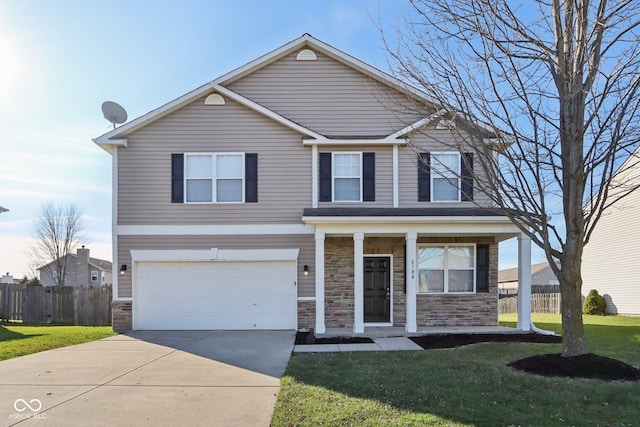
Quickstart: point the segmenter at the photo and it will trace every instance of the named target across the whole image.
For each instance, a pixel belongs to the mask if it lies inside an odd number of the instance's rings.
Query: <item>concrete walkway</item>
[[[387,338],[373,338],[374,343],[342,344],[324,344],[296,345],[293,352],[342,352],[365,351],[395,351],[422,350],[422,348],[406,337],[391,337]]]
[[[116,425],[159,426],[187,425],[192,426],[268,426],[279,389],[279,378],[285,371],[294,343],[295,332],[253,331],[199,331],[167,332],[156,331],[131,333],[84,344],[52,350],[0,362],[0,425],[51,426],[112,426]]]

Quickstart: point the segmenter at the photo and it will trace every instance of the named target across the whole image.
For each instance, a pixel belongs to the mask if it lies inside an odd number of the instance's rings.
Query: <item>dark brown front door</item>
[[[390,276],[390,257],[364,257],[364,323],[375,323],[379,322],[388,323],[391,321],[390,316],[391,291]]]

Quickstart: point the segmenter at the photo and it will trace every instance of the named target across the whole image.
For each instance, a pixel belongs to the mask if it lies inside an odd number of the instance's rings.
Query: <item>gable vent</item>
[[[217,94],[210,94],[205,100],[205,105],[224,105],[226,104],[225,100],[221,95]]]
[[[456,124],[454,120],[448,119],[441,119],[436,125],[436,129],[440,130],[449,129],[456,129]]]
[[[297,54],[296,60],[301,61],[313,61],[317,60],[317,58],[316,53],[309,49],[304,49]]]

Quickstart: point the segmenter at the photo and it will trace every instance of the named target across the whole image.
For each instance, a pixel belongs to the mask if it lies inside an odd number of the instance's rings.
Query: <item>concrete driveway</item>
[[[116,425],[159,426],[187,425],[192,426],[268,426],[279,389],[279,379],[284,372],[293,348],[295,333],[284,331],[145,331],[116,336],[89,343],[52,350],[0,362],[0,425],[41,426],[112,426]]]

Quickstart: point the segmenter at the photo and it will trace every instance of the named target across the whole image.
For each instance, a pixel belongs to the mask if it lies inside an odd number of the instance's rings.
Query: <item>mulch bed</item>
[[[572,357],[565,357],[559,354],[550,354],[538,355],[514,361],[506,364],[512,368],[526,372],[544,376],[599,379],[609,381],[640,381],[640,369],[617,360],[593,354],[589,354]]]
[[[327,344],[350,344],[373,343],[373,339],[362,337],[350,337],[344,336],[336,337],[318,338],[311,332],[297,332],[295,341],[295,345],[304,345]]]
[[[519,342],[542,343],[561,343],[563,339],[559,336],[555,336],[538,334],[530,333],[532,334],[438,334],[413,337],[409,337],[412,341],[420,346],[424,349],[429,349],[452,348],[472,344],[484,342]]]

